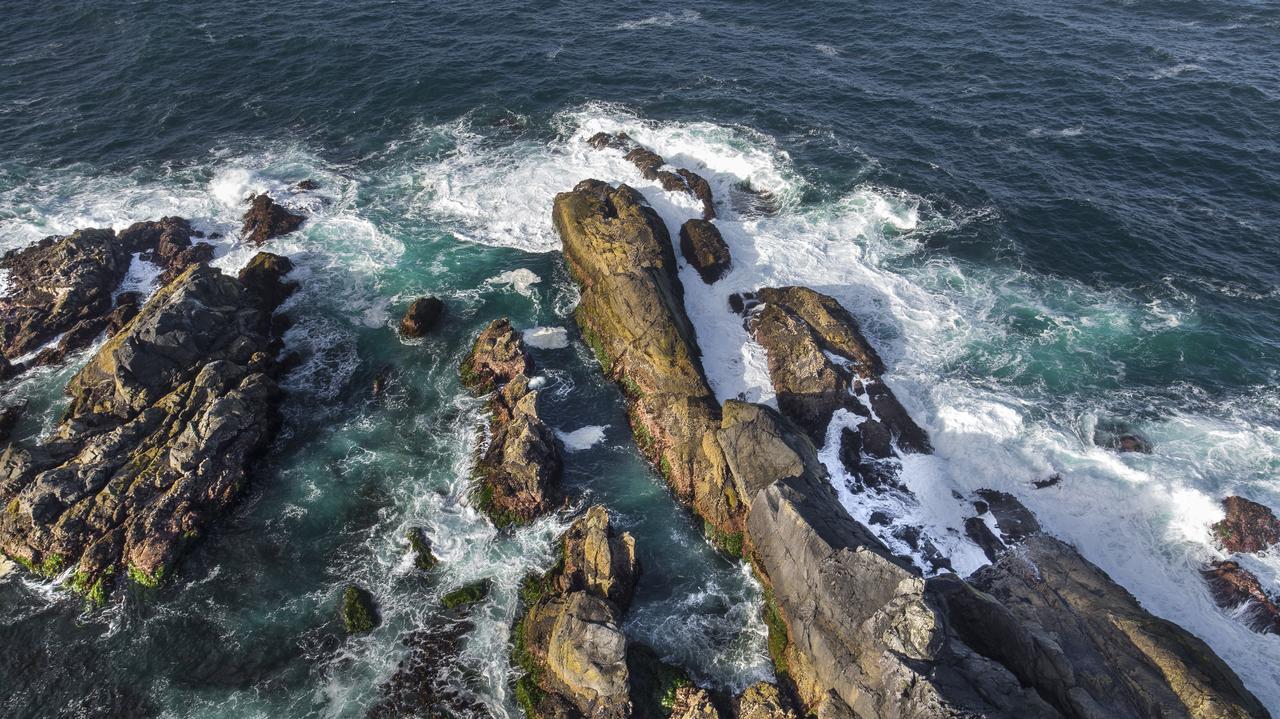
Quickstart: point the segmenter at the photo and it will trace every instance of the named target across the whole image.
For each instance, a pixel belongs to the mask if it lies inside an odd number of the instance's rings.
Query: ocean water
[[[598,130],[620,130],[712,181],[735,268],[712,287],[682,267],[686,299],[717,395],[772,401],[763,356],[725,306],[729,293],[775,284],[805,284],[840,299],[886,358],[889,383],[933,439],[936,455],[907,457],[903,477],[915,499],[878,499],[928,532],[963,574],[984,561],[959,530],[972,507],[954,498],[985,487],[1012,492],[1155,612],[1203,637],[1274,712],[1280,712],[1280,636],[1254,634],[1213,603],[1197,569],[1220,555],[1208,536],[1222,496],[1238,493],[1280,508],[1280,123],[1280,8],[1259,2],[832,4],[712,3],[590,9],[549,3],[311,3],[31,5],[6,9],[0,26],[0,250],[84,226],[116,226],[173,213],[233,239],[246,193],[267,190],[310,215],[302,230],[267,246],[294,259],[303,288],[284,309],[298,321],[285,339],[306,361],[287,381],[286,427],[239,509],[189,556],[169,587],[129,591],[107,610],[90,610],[51,584],[13,573],[0,578],[0,710],[5,716],[360,717],[405,653],[402,637],[437,614],[442,593],[482,576],[495,580],[455,663],[456,685],[500,716],[516,716],[505,658],[520,576],[549,565],[569,511],[513,533],[497,533],[465,501],[482,406],[459,387],[455,370],[473,334],[493,317],[510,316],[534,346],[546,416],[567,447],[565,483],[577,506],[604,501],[637,540],[645,573],[626,630],[707,683],[730,689],[770,675],[758,610],[760,591],[743,566],[718,556],[633,449],[618,392],[603,383],[571,320],[575,299],[549,219],[552,196],[587,177],[634,184],[674,228],[698,208],[645,182],[618,153],[592,151],[582,140]],[[54,425],[74,362],[0,387],[31,404],[18,435],[33,439]],[[385,623],[368,637],[343,638],[334,609],[340,586],[353,578],[373,590]],[[449,304],[444,329],[421,342],[401,342],[393,327],[407,302],[429,292]],[[1130,425],[1155,443],[1152,455],[1117,455],[1092,444],[1095,428]],[[413,574],[403,533],[421,525],[445,561],[432,577]],[[1280,553],[1246,560],[1269,586],[1280,589]],[[224,238],[215,264],[235,270],[255,251]],[[772,193],[777,212],[761,215],[743,202],[742,186]],[[844,493],[851,512],[866,517],[872,500]],[[155,278],[138,262],[129,282],[146,289]],[[380,373],[394,378],[380,400],[369,389]],[[321,183],[312,194],[288,189],[304,177]],[[1061,483],[1038,491],[1032,483],[1057,473]],[[844,479],[826,447],[838,490]]]

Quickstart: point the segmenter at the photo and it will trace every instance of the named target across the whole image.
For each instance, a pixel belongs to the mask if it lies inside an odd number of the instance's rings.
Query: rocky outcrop
[[[409,306],[401,320],[399,328],[402,336],[409,338],[421,338],[436,327],[442,317],[445,308],[443,302],[434,297],[425,297],[416,300]]]
[[[131,248],[144,248],[142,257],[162,268],[161,284],[166,284],[191,266],[207,262],[213,258],[213,247],[207,243],[191,241],[195,234],[189,222],[181,217],[165,217],[158,221],[147,221],[135,223],[119,233],[119,240]]]
[[[49,237],[24,249],[9,251],[0,261],[0,269],[8,270],[9,293],[0,300],[0,354],[12,359],[25,355],[66,332],[73,331],[77,337],[94,336],[105,326],[105,317],[113,308],[112,293],[128,271],[133,249],[118,240],[111,229],[83,229],[66,236]]]
[[[22,413],[25,408],[25,401],[24,403],[0,407],[0,443],[8,441],[21,416]]]
[[[1187,633],[1142,611],[1127,593],[1081,559],[1074,577],[1086,577],[1098,595],[1092,608],[1122,617],[1114,633],[1104,634],[1105,613],[1088,618],[1094,639],[1138,648],[1100,657],[1084,646],[1058,663],[1019,664],[1022,658],[993,649],[984,637],[963,631],[965,602],[972,601],[1001,625],[1017,648],[1042,639],[1041,626],[1068,626],[1086,606],[1054,606],[1064,617],[1032,616],[1009,588],[1007,603],[952,576],[928,581],[844,510],[814,449],[835,409],[844,408],[863,417],[847,454],[929,451],[928,439],[881,381],[882,364],[849,315],[833,299],[804,288],[769,289],[738,299],[768,357],[781,411],[742,402],[727,402],[722,410],[707,387],[675,270],[669,238],[659,218],[632,189],[589,180],[556,197],[553,217],[563,242],[565,261],[582,294],[576,317],[605,374],[622,385],[638,447],[660,469],[678,496],[701,515],[719,545],[741,549],[765,584],[770,651],[784,684],[797,694],[809,712],[831,719],[1102,717],[1088,712],[1094,685],[1071,683],[1064,701],[1052,678],[1107,672],[1123,679],[1131,694],[1143,691],[1166,702],[1125,716],[1267,716],[1220,660]],[[1011,496],[988,493],[981,500],[1001,531],[1001,564],[1041,538],[1031,514],[1019,512]],[[1134,669],[1140,659],[1159,670]],[[1068,557],[1047,552],[1047,563]],[[991,592],[1006,591],[992,579]],[[1071,583],[1054,584],[1070,594]],[[1003,543],[1021,541],[1013,552]]]
[[[679,687],[675,693],[670,715],[670,719],[721,719],[721,715],[713,703],[711,697],[706,690],[692,686]]]
[[[155,585],[170,573],[184,550],[224,513],[243,489],[253,459],[264,450],[275,429],[279,391],[272,375],[279,345],[271,330],[271,307],[237,280],[198,264],[158,291],[130,323],[105,344],[68,384],[69,406],[54,435],[38,446],[10,445],[0,456],[0,550],[35,571],[49,575],[73,568],[70,585],[99,600],[117,578],[125,576],[142,585]]]
[[[456,660],[463,647],[465,638],[475,627],[465,616],[465,609],[433,614],[427,620],[427,625],[405,634],[403,642],[408,651],[389,680],[382,686],[380,699],[367,714],[368,719],[400,719],[404,717],[448,717],[452,719],[483,719],[493,716],[477,697],[483,684],[483,678],[476,676]]]
[[[1267,591],[1255,575],[1234,561],[1214,561],[1202,572],[1218,605],[1234,611],[1243,607],[1242,616],[1244,622],[1251,630],[1263,633],[1280,634],[1280,598]]]
[[[797,712],[792,708],[788,699],[777,686],[768,682],[758,682],[746,688],[735,700],[735,714],[738,719],[799,719]]]
[[[293,263],[286,257],[267,252],[258,252],[239,272],[238,279],[248,292],[256,297],[261,308],[268,312],[277,307],[297,290],[300,285],[295,281],[289,281],[284,278],[293,270]]]
[[[574,524],[564,538],[565,563],[542,577],[527,581],[521,595],[529,606],[515,628],[516,639],[515,660],[524,673],[517,685],[517,694],[529,717],[629,717],[632,713],[628,644],[621,625],[639,569],[634,557],[634,542],[628,533],[617,534],[609,524],[605,508],[596,506]]]
[[[250,206],[242,218],[241,236],[243,240],[259,245],[272,238],[292,232],[298,228],[305,220],[304,216],[292,213],[275,202],[269,195],[263,193],[252,196],[249,201]]]
[[[1270,508],[1242,497],[1231,496],[1221,500],[1226,517],[1212,526],[1213,535],[1226,551],[1248,553],[1262,551],[1275,544],[1280,542],[1280,522]]]
[[[470,354],[464,360],[460,370],[464,383],[479,392],[493,392],[489,400],[489,440],[476,464],[477,485],[473,501],[499,526],[527,523],[552,508],[554,487],[558,482],[562,467],[560,448],[554,433],[538,415],[536,391],[531,389],[526,372],[532,372],[532,363],[520,337],[504,318],[493,322],[480,334]]]
[[[621,132],[614,134],[600,132],[587,139],[587,143],[596,149],[617,148],[625,153],[624,158],[636,166],[644,179],[659,182],[665,191],[687,193],[701,202],[703,219],[708,221],[716,218],[716,212],[714,198],[710,185],[707,180],[700,175],[686,168],[663,169],[668,166],[666,160],[660,155],[636,143],[625,133]]]
[[[687,262],[696,270],[704,282],[711,284],[717,281],[731,267],[731,258],[728,247],[715,225],[708,220],[692,219],[685,222],[680,229],[680,245],[682,254]]]
[[[406,540],[410,548],[414,565],[418,570],[429,571],[437,565],[439,561],[433,552],[431,543],[424,530],[419,527],[412,527],[406,531]]]

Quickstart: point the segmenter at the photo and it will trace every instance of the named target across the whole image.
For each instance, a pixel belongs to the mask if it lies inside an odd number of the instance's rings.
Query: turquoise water
[[[497,581],[458,657],[456,683],[498,714],[513,716],[505,654],[519,577],[548,564],[567,512],[510,535],[496,533],[465,501],[468,464],[482,418],[480,402],[459,389],[455,370],[473,335],[493,317],[510,316],[517,328],[566,327],[569,347],[536,350],[546,420],[561,433],[603,426],[601,442],[566,455],[566,484],[576,505],[604,501],[637,539],[645,574],[626,630],[709,683],[731,688],[768,674],[756,587],[741,566],[717,556],[633,450],[617,391],[603,384],[569,317],[575,301],[549,220],[551,198],[587,176],[634,183],[673,225],[697,209],[648,185],[618,156],[590,151],[580,140],[598,130],[621,130],[713,181],[736,269],[711,288],[683,269],[688,303],[717,394],[770,400],[759,353],[724,307],[729,292],[798,282],[835,296],[856,314],[888,363],[893,388],[933,439],[937,456],[909,458],[904,475],[917,500],[894,509],[924,527],[966,572],[982,560],[958,531],[969,508],[951,495],[989,486],[1014,493],[1153,610],[1206,638],[1274,712],[1280,709],[1280,638],[1250,633],[1212,603],[1196,569],[1217,554],[1207,534],[1221,496],[1235,492],[1280,507],[1280,335],[1279,148],[1271,131],[1280,121],[1275,8],[1247,3],[941,3],[919,8],[712,4],[628,9],[486,4],[345,6],[317,0],[284,8],[251,4],[20,8],[0,22],[0,248],[18,247],[48,234],[181,213],[201,229],[234,235],[244,194],[269,189],[311,216],[302,231],[269,247],[294,259],[303,290],[284,308],[297,322],[285,340],[307,360],[289,379],[285,430],[239,509],[188,558],[172,584],[157,591],[129,590],[119,605],[92,613],[54,587],[13,573],[0,580],[0,708],[6,716],[361,716],[404,654],[402,634],[430,623],[443,593],[481,576]],[[3,386],[5,397],[33,400],[19,434],[31,438],[53,426],[72,366]],[[338,588],[355,578],[383,604],[384,626],[362,639],[342,638],[335,611]],[[418,344],[399,341],[393,324],[411,299],[429,292],[449,304],[443,330]],[[1092,445],[1094,427],[1120,420],[1154,440],[1154,454],[1117,456]],[[414,575],[402,537],[409,526],[424,526],[445,562],[436,576]],[[765,218],[739,210],[733,188],[743,183],[775,193],[781,211]],[[253,251],[224,239],[215,264],[235,270]],[[1280,557],[1263,554],[1250,567],[1277,588]],[[383,399],[371,397],[372,378],[389,370],[394,379]],[[287,187],[309,177],[319,191],[295,196]],[[1062,473],[1060,486],[1034,491],[1032,481]]]

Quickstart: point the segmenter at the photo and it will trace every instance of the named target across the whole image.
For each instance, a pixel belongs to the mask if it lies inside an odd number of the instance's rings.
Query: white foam
[[[608,426],[590,425],[568,432],[556,432],[557,436],[561,441],[567,451],[574,452],[585,450],[597,445],[605,439],[605,431]]]
[[[614,27],[619,30],[637,30],[647,28],[658,27],[662,28],[671,27],[677,24],[688,24],[697,22],[702,19],[700,13],[694,10],[685,10],[679,13],[666,12],[636,20],[622,22]]]
[[[508,287],[519,294],[528,297],[534,297],[533,285],[540,283],[541,279],[536,273],[526,268],[520,268],[502,273],[486,281],[486,285],[492,287]]]
[[[568,331],[562,327],[532,327],[521,332],[526,345],[541,349],[563,349],[569,346]]]

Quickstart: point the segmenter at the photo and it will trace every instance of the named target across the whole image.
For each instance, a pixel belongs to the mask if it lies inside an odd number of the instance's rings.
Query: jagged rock
[[[272,238],[292,232],[298,228],[305,220],[304,216],[292,213],[276,203],[269,195],[262,193],[250,198],[250,208],[245,212],[241,231],[242,239],[255,244],[261,244]]]
[[[354,635],[368,633],[380,624],[380,618],[372,595],[365,589],[356,585],[348,585],[343,592],[340,609],[340,614],[346,634]]]
[[[735,716],[739,719],[798,719],[798,716],[787,699],[774,684],[762,681],[747,687],[735,700]]]
[[[1230,552],[1240,552],[1245,553],[1262,551],[1274,544],[1280,542],[1280,521],[1269,507],[1238,496],[1230,496],[1222,500],[1222,505],[1226,514],[1225,518],[1213,525],[1212,530],[1215,537],[1224,549]]]
[[[586,180],[554,200],[553,221],[562,239],[566,264],[582,291],[575,317],[607,377],[621,383],[628,399],[630,423],[641,451],[662,473],[680,499],[693,505],[701,516],[723,534],[740,533],[743,507],[732,505],[723,454],[714,438],[720,424],[720,409],[702,371],[694,332],[683,305],[683,289],[676,274],[674,252],[664,223],[636,191],[624,185],[615,188],[596,180]]]
[[[257,296],[265,308],[275,308],[296,291],[299,285],[293,281],[285,282],[284,278],[293,270],[293,263],[286,257],[266,252],[259,252],[240,270],[238,278],[245,288]]]
[[[1010,494],[990,489],[980,489],[975,492],[981,499],[980,513],[991,512],[1006,543],[1017,544],[1027,537],[1040,531],[1040,526],[1034,514]]]
[[[634,540],[629,533],[616,534],[606,509],[599,504],[590,508],[585,515],[571,526],[564,538],[564,568],[558,580],[558,589],[562,592],[585,590],[609,600],[624,611],[629,605],[639,571],[638,561],[636,557]]]
[[[365,717],[369,719],[399,719],[403,717],[421,717],[459,719],[482,719],[492,716],[468,685],[480,686],[480,680],[463,672],[456,659],[463,646],[464,637],[475,627],[459,611],[430,616],[428,626],[408,633],[402,642],[408,649],[408,655],[400,661],[394,674],[381,688],[382,696]],[[461,673],[462,682],[457,681]]]
[[[112,310],[112,292],[124,277],[130,264],[132,248],[117,240],[111,229],[82,229],[64,237],[52,236],[24,249],[8,251],[0,261],[0,269],[9,270],[9,293],[0,300],[0,353],[11,359],[27,354],[61,334],[83,324],[104,323],[103,317]]]
[[[703,204],[703,220],[711,220],[716,218],[716,213],[713,194],[709,183],[700,175],[684,168],[679,168],[677,172],[684,182],[684,189]]]
[[[1003,541],[994,533],[981,517],[970,517],[965,520],[964,525],[966,536],[981,548],[988,560],[995,561],[1007,548]]]
[[[1061,474],[1056,473],[1043,480],[1034,480],[1033,485],[1035,489],[1042,489],[1052,487],[1059,484],[1064,480]]]
[[[406,531],[406,538],[413,556],[414,566],[420,570],[429,571],[435,567],[439,561],[432,552],[432,544],[421,527],[413,527]]]
[[[659,169],[665,164],[665,160],[659,155],[642,147],[634,147],[623,158],[631,162],[640,170],[642,177],[648,180],[657,180]]]
[[[707,220],[691,219],[683,224],[680,231],[680,240],[681,252],[688,263],[695,268],[705,283],[711,284],[718,280],[730,268],[731,259],[728,247],[716,226]]]
[[[425,297],[414,301],[407,309],[400,323],[400,333],[404,336],[410,338],[418,338],[424,336],[436,327],[444,312],[445,307],[442,301],[434,297]]]
[[[310,178],[304,179],[296,183],[293,187],[296,191],[306,192],[307,191],[313,191],[320,188],[320,184]]]
[[[529,389],[528,379],[522,374],[516,376],[491,398],[490,442],[477,464],[476,471],[480,484],[476,493],[476,504],[491,517],[498,526],[527,523],[552,508],[553,490],[562,472],[562,459],[558,441],[554,433],[537,414],[537,391]]]
[[[692,686],[687,686],[676,689],[671,709],[670,719],[721,719],[721,715],[715,706],[706,690]]]
[[[603,149],[607,147],[625,150],[629,149],[633,144],[629,136],[624,132],[613,134],[605,132],[598,132],[587,139],[587,143],[596,150]]]
[[[461,364],[460,375],[464,385],[480,393],[487,393],[511,380],[518,375],[532,375],[534,366],[520,334],[513,329],[508,319],[502,318],[492,321],[478,336],[471,351]]]
[[[1244,614],[1244,623],[1252,630],[1263,633],[1280,634],[1280,599],[1265,590],[1256,576],[1233,561],[1214,561],[1202,573],[1209,585],[1215,600],[1219,606],[1231,610],[1247,604]]]
[[[679,175],[673,172],[666,170],[661,170],[656,173],[656,179],[666,192],[687,192],[688,188],[684,179]]]
[[[114,577],[128,576],[139,584],[155,585],[171,571],[184,549],[230,506],[243,488],[251,460],[265,448],[277,425],[278,389],[271,376],[278,343],[271,333],[270,309],[238,281],[204,265],[196,265],[157,292],[133,320],[102,347],[67,385],[71,401],[60,426],[49,440],[36,447],[10,445],[0,456],[0,501],[10,510],[0,514],[0,550],[45,575],[75,566],[70,586],[102,600]]]
[[[107,337],[111,337],[115,335],[136,316],[140,309],[143,299],[142,295],[137,292],[122,292],[116,298],[115,308],[107,315],[105,332]]]
[[[612,718],[628,718],[632,710],[627,640],[621,629],[623,610],[606,595],[621,593],[623,575],[634,571],[634,543],[628,533],[615,538],[603,507],[595,507],[576,522],[565,538],[566,563],[521,592],[531,604],[516,626],[516,657],[525,673],[523,693],[534,706],[526,707],[539,716],[581,716]],[[588,557],[582,553],[592,548],[609,556]],[[620,562],[615,552],[631,557]]]
[[[1034,688],[1066,716],[1127,717],[1181,716],[1200,717],[1266,717],[1267,712],[1205,643],[1177,625],[1149,614],[1129,593],[1067,544],[1039,532],[1024,538],[1017,551],[1004,553],[997,562],[980,569],[969,579],[973,589],[950,595],[947,600],[955,632],[974,648],[1009,667],[1023,683]]]
[[[158,221],[147,221],[135,223],[119,233],[119,240],[131,248],[146,248],[142,256],[163,269],[160,280],[161,284],[166,284],[191,266],[207,262],[213,258],[213,247],[206,243],[193,243],[192,238],[195,234],[187,220],[180,217],[165,217]]]

